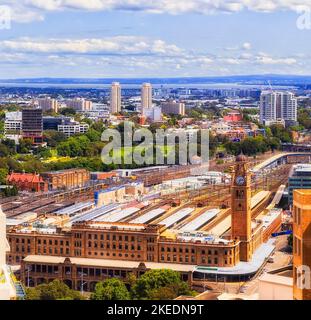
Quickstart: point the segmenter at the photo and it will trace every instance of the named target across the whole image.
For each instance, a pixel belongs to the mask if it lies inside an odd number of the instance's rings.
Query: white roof
[[[143,215],[135,219],[130,221],[132,223],[147,223],[152,220],[156,218],[167,210],[160,208],[158,208],[150,211]]]
[[[114,222],[116,222],[122,220],[136,212],[137,212],[141,209],[140,208],[134,207],[129,207],[131,208],[122,209],[107,215],[99,219],[97,219],[97,221]]]
[[[195,209],[193,208],[185,208],[183,209],[182,209],[173,214],[160,222],[159,223],[159,224],[164,225],[168,228],[170,227],[184,218],[192,213]]]
[[[187,224],[180,229],[182,231],[195,231],[199,229],[201,227],[206,224],[217,215],[220,211],[220,209],[209,209]]]

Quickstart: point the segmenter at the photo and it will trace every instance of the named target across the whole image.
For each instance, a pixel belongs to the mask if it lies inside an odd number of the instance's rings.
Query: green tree
[[[38,285],[37,287],[29,289],[26,290],[26,300],[82,300],[83,298],[79,292],[71,289],[64,283],[58,280],[55,280],[51,282],[50,283]]]
[[[4,168],[0,168],[0,184],[6,184],[6,178],[8,174],[8,169]]]
[[[92,293],[91,298],[91,300],[128,300],[130,299],[130,295],[125,285],[121,280],[113,278],[103,281],[105,282],[100,282],[96,284],[94,293]]]
[[[45,142],[47,142],[47,145],[52,147],[56,147],[59,143],[66,140],[67,138],[65,134],[61,132],[59,132],[55,130],[45,130],[44,133],[43,137]]]
[[[76,110],[72,108],[63,108],[60,113],[63,115],[68,116],[74,116],[76,114]]]
[[[167,269],[156,269],[148,271],[140,277],[132,288],[132,294],[134,298],[139,299],[153,299],[160,296],[158,295],[162,292],[159,293],[159,289],[166,288],[166,294],[169,294],[171,298],[174,291],[174,298],[180,295],[187,295],[192,293],[187,283],[182,281],[179,273],[175,271]]]

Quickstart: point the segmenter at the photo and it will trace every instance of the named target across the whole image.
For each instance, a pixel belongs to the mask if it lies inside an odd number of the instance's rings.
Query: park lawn
[[[116,157],[120,157],[121,155],[121,158],[126,157],[135,151],[142,152],[144,149],[144,147],[140,146],[136,146],[134,147],[123,147],[119,149],[114,150],[114,156]],[[173,150],[174,150],[174,146],[160,146],[160,150],[163,152],[165,157],[167,156],[167,154]]]

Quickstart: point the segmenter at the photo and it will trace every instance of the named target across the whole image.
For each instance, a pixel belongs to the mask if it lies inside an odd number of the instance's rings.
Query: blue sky
[[[0,0],[0,22],[5,12],[9,12],[11,17],[10,29],[2,28],[0,23],[0,78],[45,77],[167,77],[190,76],[209,76],[274,73],[279,74],[311,74],[311,29],[300,30],[296,24],[297,20],[311,5],[311,0],[240,0],[95,0]]]

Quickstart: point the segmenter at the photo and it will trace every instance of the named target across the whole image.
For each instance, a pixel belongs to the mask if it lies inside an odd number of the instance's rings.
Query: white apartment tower
[[[111,87],[110,102],[110,110],[111,114],[118,113],[121,111],[121,87],[119,82],[113,82]]]
[[[149,83],[143,83],[141,90],[141,111],[146,108],[151,108],[152,106],[152,85]]]
[[[279,120],[283,120],[287,124],[291,124],[297,122],[297,100],[292,92],[284,91],[262,91],[260,99],[260,123],[267,125],[279,122]]]

